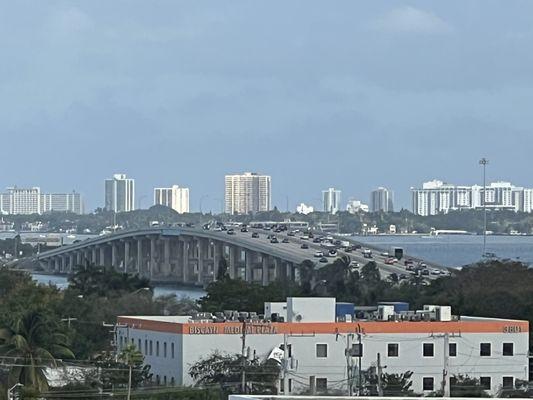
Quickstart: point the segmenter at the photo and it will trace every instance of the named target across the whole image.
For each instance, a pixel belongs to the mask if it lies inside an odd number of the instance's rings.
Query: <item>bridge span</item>
[[[249,282],[256,282],[265,285],[279,279],[299,280],[298,266],[305,260],[313,259],[313,249],[301,249],[300,245],[294,242],[273,244],[262,235],[259,239],[251,237],[251,233],[244,234],[240,232],[230,235],[224,231],[220,232],[182,227],[163,227],[119,232],[85,240],[41,253],[36,258],[47,272],[62,273],[70,273],[75,266],[89,264],[112,267],[127,273],[138,274],[152,280],[204,285],[216,279],[221,259],[226,259],[230,278],[240,278]]]

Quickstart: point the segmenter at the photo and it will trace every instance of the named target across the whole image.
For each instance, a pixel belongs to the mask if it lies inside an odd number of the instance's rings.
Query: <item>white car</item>
[[[324,253],[320,251],[318,251],[314,253],[314,257],[320,258],[324,256]]]

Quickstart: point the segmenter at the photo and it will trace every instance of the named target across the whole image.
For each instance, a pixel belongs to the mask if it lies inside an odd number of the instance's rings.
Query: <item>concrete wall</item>
[[[305,297],[299,298],[296,297],[292,298],[287,298],[287,322],[335,322],[335,306],[336,302],[335,298],[315,298]]]

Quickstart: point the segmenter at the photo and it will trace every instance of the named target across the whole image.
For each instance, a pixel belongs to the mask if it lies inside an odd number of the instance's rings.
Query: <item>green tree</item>
[[[243,363],[242,356],[237,354],[227,354],[218,352],[214,352],[206,357],[201,359],[191,366],[189,370],[189,374],[195,381],[197,386],[207,386],[215,384],[220,386],[227,393],[236,393],[240,391],[242,367]],[[271,359],[264,362],[256,358],[245,361],[245,369],[247,380],[246,391],[251,394],[277,394],[276,384],[280,373],[280,364],[276,361]]]
[[[131,396],[132,382],[132,372],[134,368],[138,368],[142,365],[144,358],[142,354],[136,347],[134,344],[128,343],[119,355],[118,360],[124,364],[128,367],[128,385],[127,400],[130,400]]]
[[[450,395],[453,397],[490,397],[483,386],[480,383],[479,379],[470,377],[467,375],[458,374],[450,377]]]
[[[66,338],[42,313],[31,311],[1,329],[0,330],[0,354],[12,361],[15,365],[11,367],[9,377],[9,384],[20,383],[28,387],[34,388],[40,392],[49,388],[45,372],[46,367],[58,367],[57,358],[74,358],[74,355],[67,346]]]

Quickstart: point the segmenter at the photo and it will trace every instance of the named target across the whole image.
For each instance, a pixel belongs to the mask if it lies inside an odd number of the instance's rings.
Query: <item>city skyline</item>
[[[276,183],[271,203],[285,210],[287,194],[291,210],[300,202],[314,202],[321,187],[340,187],[346,195],[368,201],[367,194],[378,184],[395,190],[397,206],[410,209],[409,187],[439,175],[452,182],[480,182],[481,172],[477,162],[483,155],[492,161],[487,170],[489,180],[509,180],[525,186],[532,186],[528,172],[531,118],[529,106],[533,97],[533,57],[526,51],[533,28],[525,16],[533,13],[533,4],[510,5],[493,3],[474,8],[452,0],[443,5],[414,0],[407,5],[400,2],[340,2],[337,7],[311,2],[305,6],[276,2],[254,7],[238,1],[227,7],[213,2],[210,7],[168,3],[156,8],[137,3],[126,16],[120,7],[95,7],[93,2],[35,4],[30,8],[14,2],[5,4],[5,13],[14,17],[1,26],[7,68],[0,76],[5,93],[1,100],[0,121],[10,146],[24,151],[24,163],[17,152],[5,152],[2,163],[18,167],[0,171],[0,182],[27,187],[37,183],[55,193],[74,188],[84,194],[89,211],[101,205],[101,180],[113,171],[125,171],[137,179],[137,194],[147,196],[144,205],[148,204],[154,184],[178,182],[191,189],[191,209],[197,209],[202,195],[205,209],[219,210],[220,176],[226,171],[253,170],[268,171]],[[55,173],[43,174],[42,164]],[[277,20],[277,30],[271,30],[271,20]],[[311,156],[324,162],[308,163]],[[27,24],[16,23],[23,14]],[[241,54],[251,54],[243,64]]]

